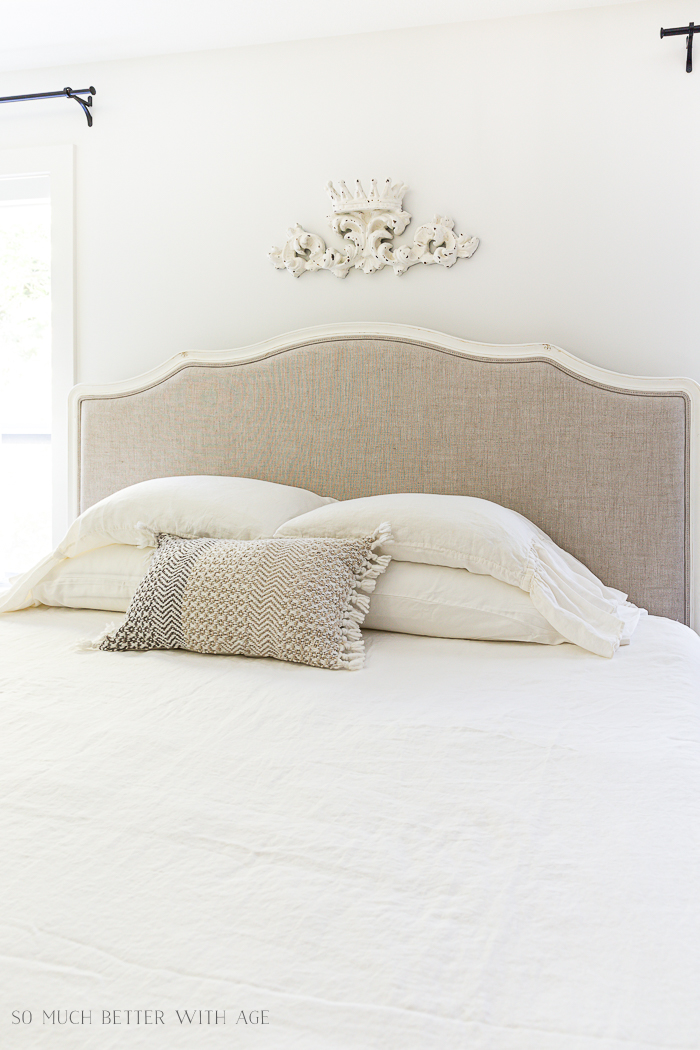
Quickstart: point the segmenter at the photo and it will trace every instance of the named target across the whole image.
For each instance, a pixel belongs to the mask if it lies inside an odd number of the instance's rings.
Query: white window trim
[[[68,494],[68,395],[75,382],[75,337],[74,330],[75,308],[74,251],[74,146],[66,144],[50,146],[0,150],[0,177],[30,175],[49,175],[51,182],[51,294],[52,300],[51,323],[52,359],[52,531],[55,544],[60,540],[73,516]]]

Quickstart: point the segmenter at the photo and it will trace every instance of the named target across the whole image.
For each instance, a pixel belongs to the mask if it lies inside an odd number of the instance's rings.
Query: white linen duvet
[[[622,1050],[700,1047],[700,637],[677,623],[653,617],[641,621],[633,643],[606,661],[575,646],[453,640],[366,632],[367,662],[363,671],[344,676],[290,663],[169,651],[138,653],[74,652],[74,641],[103,629],[105,612],[36,608],[0,617],[2,804],[0,1046],[9,1050],[250,1047],[289,1050]]]

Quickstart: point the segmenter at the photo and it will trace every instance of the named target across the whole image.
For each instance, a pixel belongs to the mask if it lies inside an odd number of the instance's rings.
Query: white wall
[[[77,175],[78,379],[102,381],[135,375],[181,349],[239,346],[290,329],[326,322],[369,319],[414,323],[469,338],[494,342],[551,341],[599,365],[634,373],[699,375],[697,291],[699,280],[700,39],[696,40],[697,72],[685,74],[684,38],[659,39],[659,28],[700,20],[696,0],[654,0],[604,8],[376,34],[6,74],[0,77],[0,94],[96,84],[95,125],[90,131],[76,103],[59,100],[0,107],[3,147],[75,142]],[[438,212],[454,216],[458,230],[482,238],[477,255],[450,270],[419,268],[397,279],[390,271],[338,280],[326,272],[296,279],[272,267],[265,254],[295,220],[328,238],[326,180],[402,178],[411,188],[404,203],[415,219],[407,234]]]

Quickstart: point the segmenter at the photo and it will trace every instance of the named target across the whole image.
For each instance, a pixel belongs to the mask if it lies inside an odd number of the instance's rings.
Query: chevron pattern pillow
[[[251,540],[193,539],[158,533],[154,535],[157,548],[147,572],[134,595],[122,626],[109,630],[86,646],[108,651],[168,649],[183,649],[204,653],[269,657],[331,669],[360,669],[364,663],[364,646],[360,630],[377,577],[385,570],[391,558],[373,553],[375,548],[390,537],[389,525],[380,526],[372,536],[357,539],[289,538]]]

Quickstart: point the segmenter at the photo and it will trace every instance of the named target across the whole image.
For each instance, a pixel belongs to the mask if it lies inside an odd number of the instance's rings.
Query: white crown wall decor
[[[296,278],[308,271],[328,269],[337,277],[344,278],[353,267],[369,274],[390,265],[398,276],[415,264],[451,266],[460,258],[470,258],[479,246],[479,238],[454,234],[454,221],[444,216],[435,216],[433,223],[420,226],[415,232],[413,243],[394,245],[394,237],[400,236],[411,221],[411,215],[403,209],[403,198],[408,188],[405,184],[387,179],[382,187],[373,179],[367,194],[358,179],[353,194],[341,180],[337,188],[330,181],[326,188],[332,203],[333,214],[327,217],[332,229],[344,238],[345,246],[341,248],[328,247],[320,236],[306,232],[299,223],[288,230],[288,239],[282,247],[272,249],[268,255],[277,269],[287,268]]]

